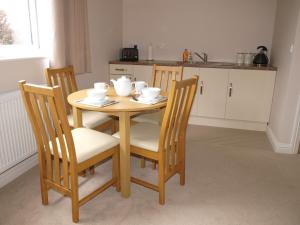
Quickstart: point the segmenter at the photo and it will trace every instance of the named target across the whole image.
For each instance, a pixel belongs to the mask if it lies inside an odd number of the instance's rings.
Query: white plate
[[[104,104],[109,100],[107,96],[103,99],[100,99],[87,97],[81,101],[82,103],[91,104]]]
[[[153,98],[147,98],[142,95],[141,94],[138,98],[137,96],[138,101],[149,101],[149,102],[154,100],[158,98],[159,97]]]
[[[146,98],[142,96],[137,97],[138,102],[137,100],[137,102],[145,104],[155,104],[162,101],[166,100],[167,98],[163,96],[159,95],[158,97],[154,98]]]

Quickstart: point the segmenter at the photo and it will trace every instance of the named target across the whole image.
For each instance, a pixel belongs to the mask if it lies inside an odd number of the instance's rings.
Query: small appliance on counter
[[[258,45],[257,50],[259,50],[259,53],[254,57],[253,64],[257,65],[261,65],[264,66],[268,65],[269,61],[268,57],[267,56],[267,48],[264,46],[259,46]]]
[[[134,45],[134,48],[123,48],[121,51],[121,56],[120,61],[138,61],[139,59],[139,55],[137,45]]]

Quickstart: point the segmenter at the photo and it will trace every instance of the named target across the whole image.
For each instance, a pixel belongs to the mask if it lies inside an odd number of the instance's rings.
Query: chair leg
[[[94,175],[95,173],[95,166],[91,166],[89,169],[91,175]]]
[[[116,119],[112,119],[111,132],[113,134],[117,132],[118,128],[117,127],[117,123]]]
[[[179,170],[180,180],[180,185],[185,185],[185,146],[183,145],[180,146],[181,151],[180,156]],[[183,143],[185,143],[184,141]]]
[[[159,188],[159,204],[164,205],[165,203],[165,186],[164,171],[164,167],[163,160],[159,160],[158,164],[159,176],[159,180],[158,184]]]
[[[120,192],[120,175],[119,158],[119,151],[116,151],[113,156],[112,159],[113,167],[112,171],[113,171],[112,177],[116,177],[116,181],[117,180],[115,185],[116,189],[116,191]]]
[[[180,185],[185,185],[185,166],[183,162],[180,166],[180,172],[179,170],[180,180]]]
[[[75,175],[71,176],[71,193],[72,211],[72,221],[75,223],[79,222],[79,204],[78,187],[78,178],[77,174],[73,174]]]
[[[145,164],[145,159],[143,156],[140,160],[140,166],[141,168],[145,168],[146,162]]]
[[[41,192],[42,204],[44,205],[48,205],[48,191],[46,183],[45,183],[43,178],[41,176],[40,180]]]
[[[156,161],[153,161],[152,164],[152,169],[155,170],[156,168]]]
[[[41,194],[42,202],[43,205],[48,205],[48,190],[47,185],[45,181],[46,176],[47,178],[46,172],[46,168],[45,161],[41,156],[41,154],[39,154],[39,167],[40,183]]]
[[[80,172],[79,175],[79,176],[84,177],[86,177],[87,173],[86,174],[86,170],[84,170]]]

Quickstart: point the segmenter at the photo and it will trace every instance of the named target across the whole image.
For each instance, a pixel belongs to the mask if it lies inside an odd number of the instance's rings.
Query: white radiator
[[[21,95],[19,91],[15,91],[7,93],[0,94],[0,174],[36,153],[36,145],[30,122],[23,104]]]

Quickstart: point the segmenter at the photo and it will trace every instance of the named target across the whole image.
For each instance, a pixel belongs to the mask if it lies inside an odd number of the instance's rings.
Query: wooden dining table
[[[82,115],[81,110],[88,110],[95,111],[104,112],[108,114],[119,118],[120,149],[120,176],[121,192],[122,196],[126,198],[130,196],[131,192],[130,187],[130,180],[131,176],[130,169],[130,123],[131,117],[145,112],[159,109],[163,109],[166,107],[167,101],[160,102],[155,104],[143,104],[132,101],[132,95],[127,97],[121,97],[116,95],[114,90],[111,86],[108,90],[107,95],[109,99],[117,101],[119,103],[102,107],[93,106],[80,103],[80,100],[86,98],[88,89],[75,92],[69,95],[67,99],[70,105],[72,105],[74,120],[74,128],[82,127]]]

